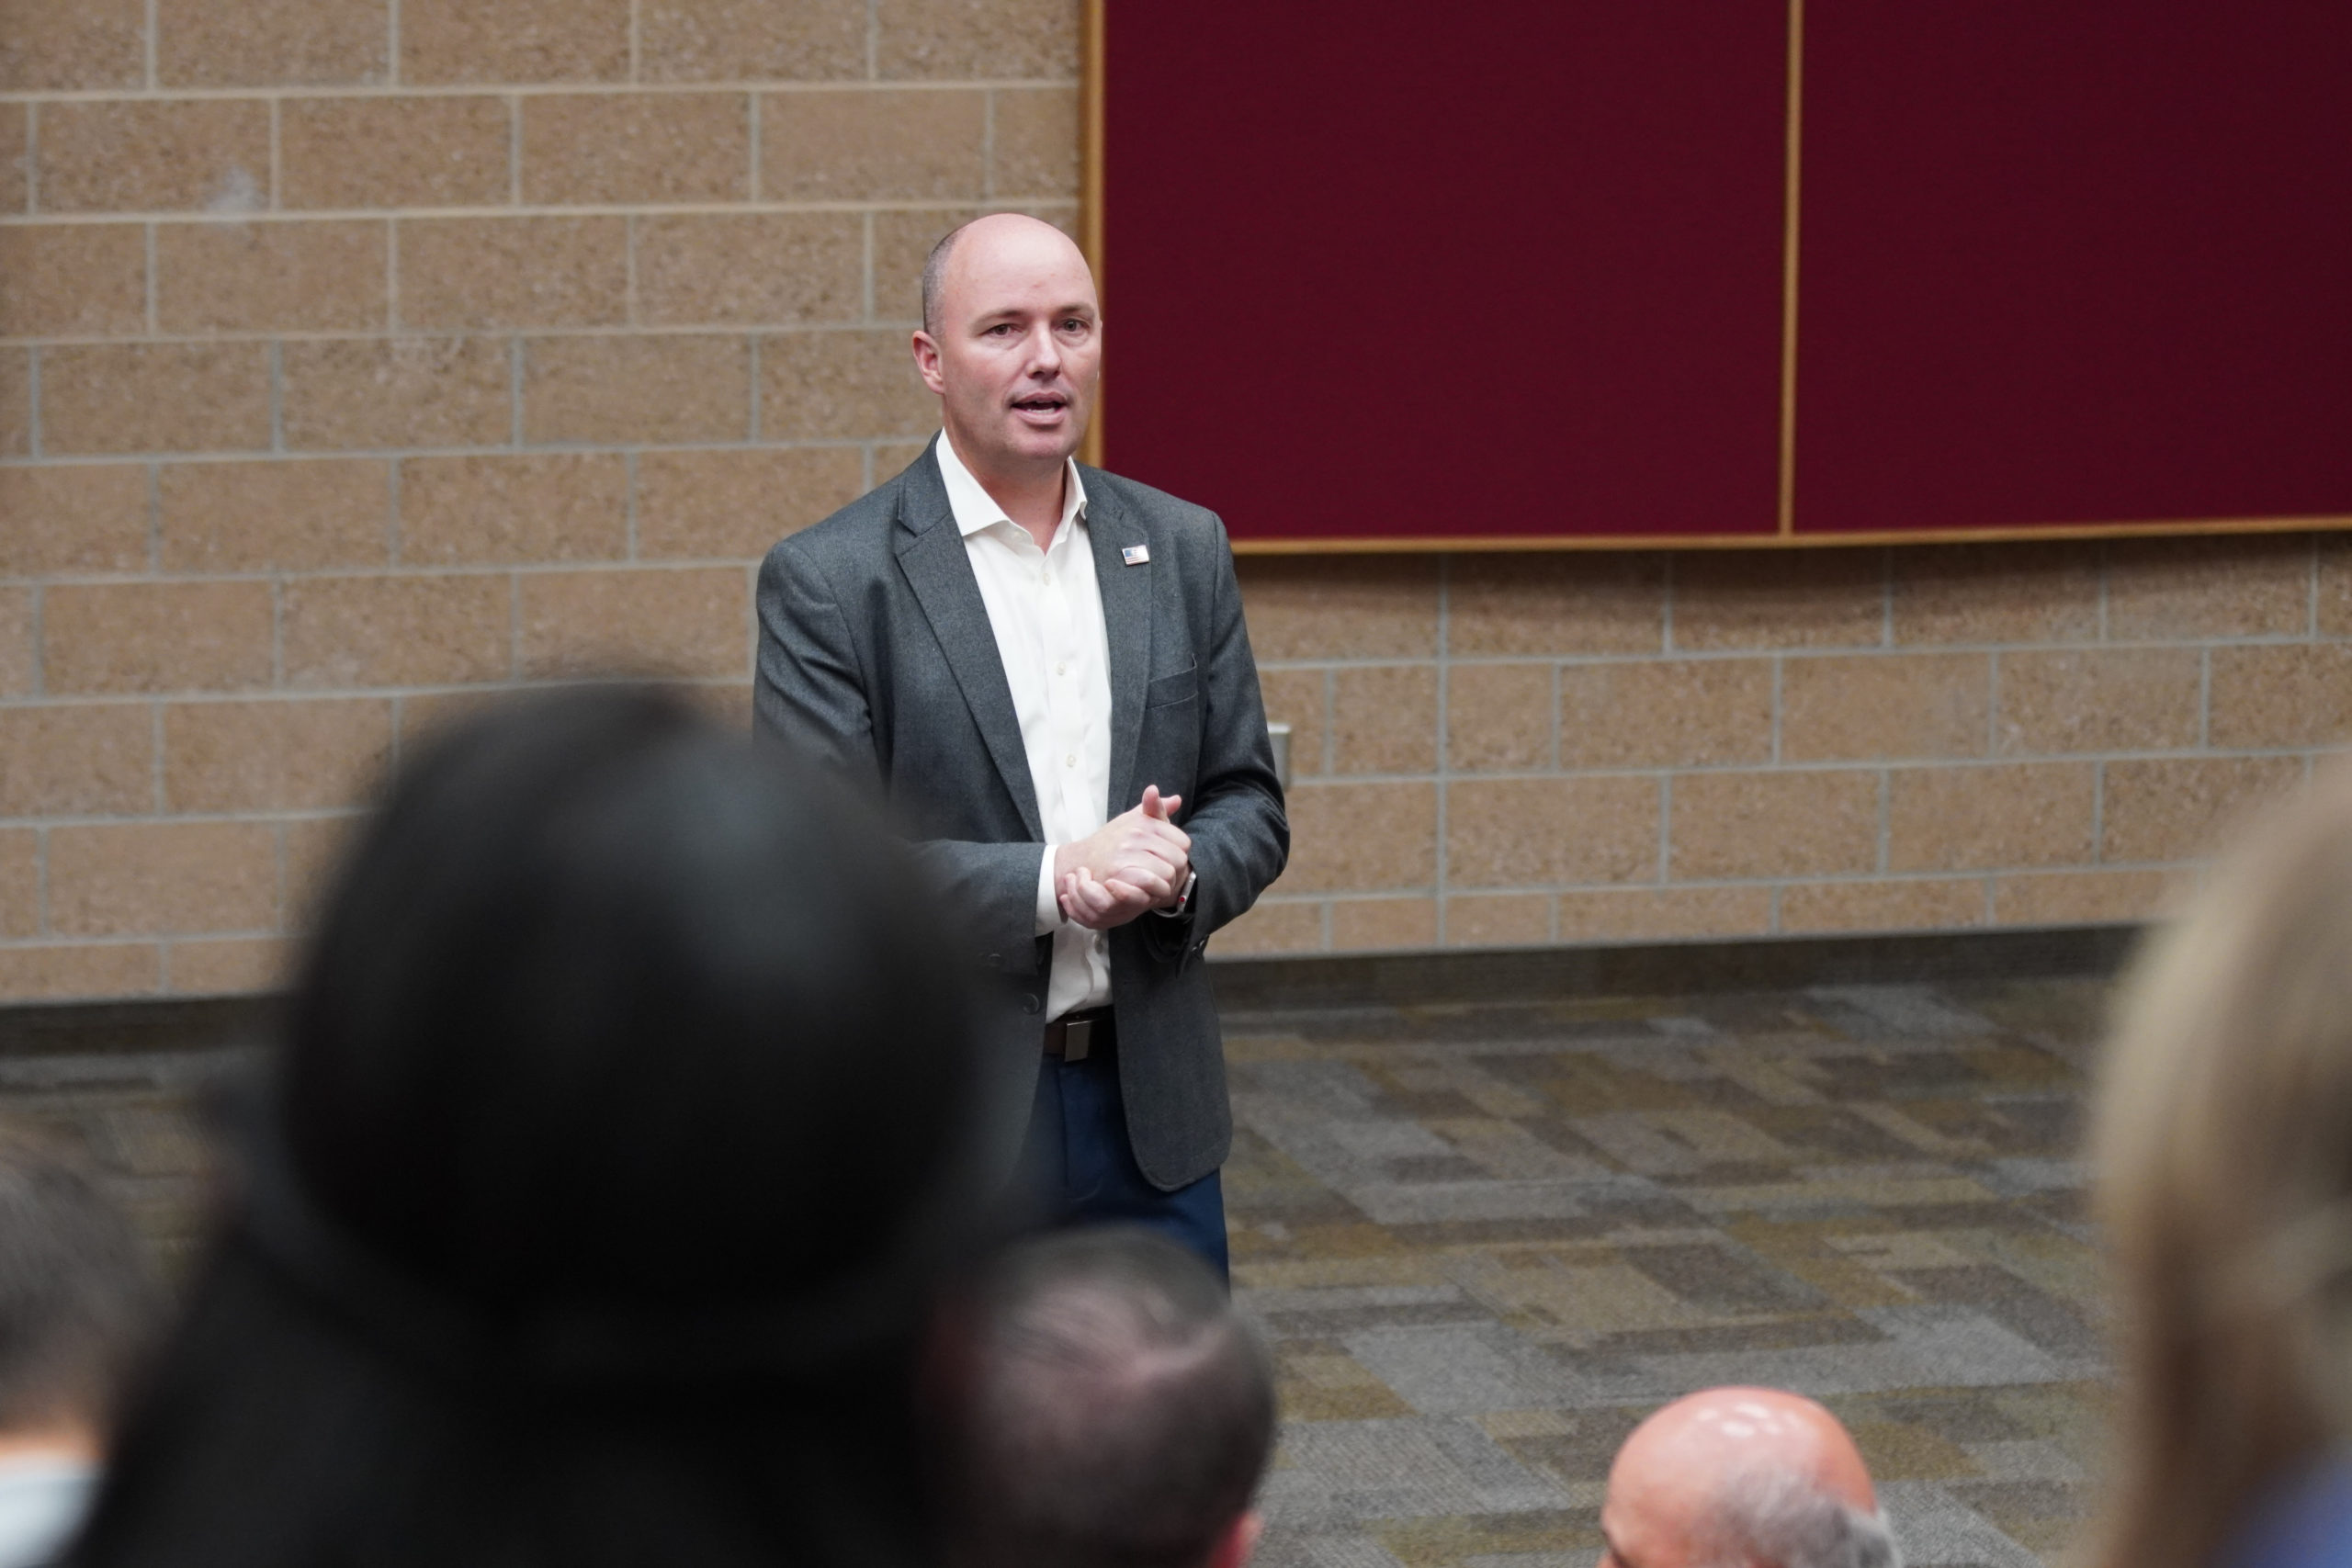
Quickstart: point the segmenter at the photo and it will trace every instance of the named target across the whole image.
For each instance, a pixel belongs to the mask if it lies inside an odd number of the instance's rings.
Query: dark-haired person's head
[[[319,1564],[898,1562],[922,1550],[911,1468],[911,1370],[933,1282],[984,1225],[982,1079],[947,942],[902,850],[829,784],[649,689],[576,688],[488,710],[441,734],[396,777],[323,907],[289,1006],[285,1058],[236,1131],[240,1183],[232,1217],[131,1426],[77,1560],[92,1563]]]
[[[102,1190],[86,1166],[52,1141],[28,1128],[0,1123],[0,1568],[51,1562],[80,1520],[102,1459],[112,1415],[130,1368],[144,1350],[158,1303],[154,1279],[127,1214]]]
[[[964,1568],[1242,1568],[1259,1534],[1250,1500],[1272,1451],[1276,1413],[1271,1359],[1261,1340],[1236,1311],[1223,1282],[1192,1253],[1144,1229],[1102,1226],[1054,1233],[1008,1248],[943,1314],[935,1348],[933,1472],[941,1482],[944,1555]]]

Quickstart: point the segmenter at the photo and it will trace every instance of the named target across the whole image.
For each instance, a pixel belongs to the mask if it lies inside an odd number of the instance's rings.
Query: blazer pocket
[[[1166,676],[1150,680],[1146,688],[1144,705],[1147,709],[1167,705],[1193,699],[1197,695],[1197,664]]]

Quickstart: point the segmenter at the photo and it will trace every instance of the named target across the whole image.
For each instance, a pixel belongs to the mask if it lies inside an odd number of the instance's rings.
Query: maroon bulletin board
[[[2340,0],[1976,0],[1952,6],[1860,0],[1490,0],[1486,4],[1091,0],[1087,223],[1110,324],[1099,456],[1113,468],[1219,509],[1239,547],[1269,550],[1756,545],[2352,525],[2352,6]]]

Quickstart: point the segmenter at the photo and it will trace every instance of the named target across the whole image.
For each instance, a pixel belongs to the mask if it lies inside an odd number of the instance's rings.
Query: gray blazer
[[[988,997],[989,1031],[1019,1072],[1035,1073],[1052,940],[1034,934],[1042,824],[1012,701],[989,621],[931,448],[899,476],[768,553],[760,574],[756,723],[763,733],[827,758],[879,789],[938,881],[966,906],[976,957],[1004,982]],[[1211,934],[1248,908],[1285,865],[1289,834],[1229,549],[1216,514],[1119,476],[1085,468],[1088,522],[1106,624],[1112,699],[1111,814],[1132,807],[1148,783],[1184,797],[1178,819],[1190,836],[1198,888],[1184,918],[1148,914],[1111,932],[1108,945],[1127,1127],[1141,1172],[1167,1190],[1217,1169],[1230,1150],[1231,1127],[1216,1010],[1201,955]],[[1125,565],[1123,549],[1145,547],[1148,563]]]

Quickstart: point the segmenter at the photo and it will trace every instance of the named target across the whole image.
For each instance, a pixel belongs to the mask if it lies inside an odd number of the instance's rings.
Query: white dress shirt
[[[33,1568],[59,1562],[86,1513],[98,1480],[96,1469],[86,1462],[45,1455],[32,1455],[0,1464],[0,1568]]]
[[[983,599],[1012,699],[1046,839],[1037,886],[1035,931],[1055,939],[1044,1014],[1046,1021],[1110,1001],[1111,977],[1103,935],[1062,919],[1053,872],[1056,847],[1095,833],[1108,820],[1112,708],[1105,621],[1085,516],[1085,493],[1074,461],[1067,468],[1062,516],[1049,547],[1041,551],[1029,532],[1012,520],[963,464],[944,430],[933,446],[948,499]]]

